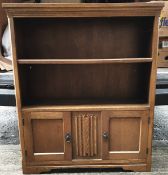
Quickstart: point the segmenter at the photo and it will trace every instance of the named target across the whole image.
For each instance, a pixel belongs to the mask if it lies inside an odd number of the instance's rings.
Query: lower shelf
[[[117,64],[90,64],[60,65],[56,64],[52,65],[43,65],[39,64],[31,65],[19,65],[19,78],[21,82],[20,85],[22,101],[22,106],[35,105],[67,105],[104,104],[141,104],[148,103],[149,91],[149,84],[151,68],[151,63],[119,63]]]
[[[38,105],[24,106],[22,109],[23,112],[36,111],[86,111],[90,110],[92,111],[96,111],[101,110],[99,111],[106,110],[147,110],[151,107],[150,106],[149,104],[105,104],[97,105],[92,104],[87,104],[85,105],[49,105]]]

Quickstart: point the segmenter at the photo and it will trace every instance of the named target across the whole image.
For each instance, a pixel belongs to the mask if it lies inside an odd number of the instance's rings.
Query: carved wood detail
[[[75,134],[74,135],[75,138],[74,139],[75,153],[76,157],[94,157],[98,155],[98,140],[97,136],[98,130],[98,113],[96,112],[74,112],[72,116],[73,116],[72,121],[73,119],[73,125]]]

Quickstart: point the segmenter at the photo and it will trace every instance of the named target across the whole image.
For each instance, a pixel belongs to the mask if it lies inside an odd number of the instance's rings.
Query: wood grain
[[[115,4],[107,3],[100,3],[102,4],[96,3],[90,4],[84,3],[86,4],[78,3],[75,4],[71,3],[51,3],[45,4],[47,3],[31,4],[32,3],[26,4],[27,3],[21,4],[15,3],[11,4],[4,3],[2,7],[8,9],[8,16],[21,17],[54,17],[52,16],[59,17],[82,17],[80,16],[87,17],[99,17],[120,16],[154,16],[158,14],[159,15],[162,8],[163,8],[164,4],[162,3],[119,3]]]
[[[148,62],[152,62],[152,58],[116,58],[112,59],[81,59],[83,60],[79,59],[68,59],[70,60],[66,59],[18,59],[18,63],[21,64],[99,64],[116,63],[133,63]]]
[[[50,105],[42,106],[31,106],[23,107],[22,110],[24,112],[38,111],[38,112],[55,111],[92,111],[90,110],[94,111],[113,110],[121,110],[119,111],[127,110],[131,110],[129,111],[136,110],[148,110],[150,108],[149,104],[119,104],[121,105],[115,104],[110,104],[102,105],[104,104],[99,105],[93,104],[95,105],[58,105],[48,106]]]
[[[152,76],[150,78],[149,97],[149,103],[151,107],[150,108],[150,120],[149,127],[148,144],[149,151],[148,155],[147,160],[148,165],[147,166],[147,170],[150,171],[151,169],[151,163],[152,145],[153,132],[154,116],[154,112],[155,100],[156,82],[157,67],[158,55],[158,38],[159,40],[158,34],[159,16],[155,16],[153,31],[152,45],[151,49],[153,60],[152,66],[151,69],[151,74]]]
[[[19,125],[23,159],[23,173],[37,173],[55,168],[121,168],[134,171],[150,171],[151,165],[151,153],[155,90],[157,61],[158,33],[158,24],[159,14],[164,4],[160,3],[90,4],[53,4],[4,4],[3,6],[6,10],[8,15],[12,40],[12,45],[16,92],[17,105],[19,117]]]
[[[98,142],[99,144],[98,135],[98,125],[100,125],[99,122],[98,118],[100,118],[100,113],[96,112],[73,112],[72,115],[72,119],[73,135],[76,136],[73,141],[74,150],[73,151],[73,155],[75,159],[79,159],[83,158],[88,159],[86,158],[93,159],[98,158],[99,155],[98,150]]]
[[[29,162],[43,161],[62,160],[67,160],[71,159],[71,144],[67,144],[64,139],[65,134],[70,132],[71,134],[70,120],[70,116],[68,112],[63,112],[65,113],[59,112],[32,112],[30,113],[25,113],[24,116],[25,121],[24,134],[24,138],[26,146],[27,156]],[[67,127],[65,129],[65,126],[69,126]]]
[[[103,147],[103,159],[126,159],[146,158],[146,152],[148,137],[148,125],[149,111],[131,111],[133,112],[127,111],[117,111],[113,110],[115,111],[106,111],[102,112],[102,133],[107,132],[109,136],[108,140],[103,139],[102,141]]]

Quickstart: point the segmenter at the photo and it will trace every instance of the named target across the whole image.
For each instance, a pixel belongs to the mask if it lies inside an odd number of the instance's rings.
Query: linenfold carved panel
[[[98,120],[99,112],[74,112],[72,115],[72,119],[73,125],[72,123],[73,129],[73,143],[75,148],[73,149],[75,157],[83,157],[87,158],[92,157],[97,157],[98,155],[98,128],[99,128],[98,124]]]

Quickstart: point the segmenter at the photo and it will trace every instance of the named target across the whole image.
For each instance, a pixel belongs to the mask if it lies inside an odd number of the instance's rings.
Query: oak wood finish
[[[89,112],[85,111],[87,112],[73,112],[72,115],[72,124],[73,130],[72,135],[74,136],[73,139],[73,158],[76,159],[100,159],[101,157],[101,126],[100,119],[101,113],[99,112]]]
[[[130,111],[105,111],[107,112],[102,112],[102,129],[103,133],[107,133],[108,134],[108,138],[107,139],[103,139],[102,147],[103,153],[103,159],[116,159],[114,160],[123,159],[144,159],[146,156],[147,139],[148,133],[148,125],[149,111],[132,111],[130,114]]]
[[[110,59],[111,58],[107,59],[81,59],[83,60],[79,59],[72,59],[66,60],[68,59],[19,59],[18,62],[20,64],[99,64],[116,63],[131,63],[148,62],[152,62],[152,58],[122,58]]]
[[[159,20],[159,16],[157,16],[156,18],[155,16],[154,25],[153,32],[152,47],[152,57],[154,58],[151,70],[150,85],[149,91],[149,95],[150,113],[149,131],[148,140],[148,149],[147,166],[147,171],[150,171],[151,169],[151,165],[152,145],[153,132],[154,118],[154,111],[155,99],[156,81],[157,67],[158,49],[158,30]]]
[[[49,160],[47,161],[56,160],[71,160],[71,148],[70,143],[66,143],[64,137],[67,133],[71,133],[71,128],[70,113],[66,112],[62,113],[63,112],[31,112],[26,114],[24,114],[24,126],[25,124],[24,131],[25,143],[27,147],[26,149],[27,151],[27,161],[29,162],[38,161]]]
[[[23,159],[23,173],[35,173],[46,172],[53,169],[66,168],[113,168],[120,167],[125,170],[140,171],[150,171],[151,165],[151,154],[155,85],[157,61],[158,27],[158,18],[163,4],[159,3],[109,4],[84,4],[80,3],[74,4],[46,4],[3,4],[7,11],[12,39],[12,48],[14,60],[14,67],[17,105],[18,112],[20,136]]]
[[[138,105],[132,104],[131,105],[125,104],[107,104],[103,104],[99,105],[76,105],[78,106],[70,105],[63,105],[65,106],[59,105],[43,106],[35,106],[23,107],[22,110],[24,112],[36,111],[40,112],[45,111],[88,111],[86,110],[90,111],[90,110],[94,111],[113,110],[117,110],[115,111],[122,110],[131,110],[129,111],[136,110],[148,110],[150,108],[149,104],[136,104]]]

